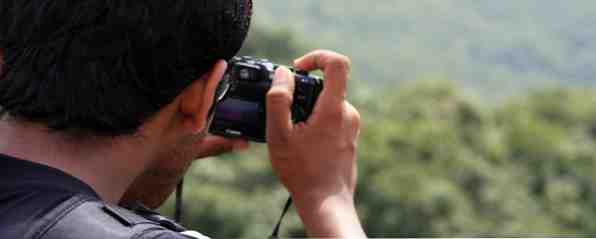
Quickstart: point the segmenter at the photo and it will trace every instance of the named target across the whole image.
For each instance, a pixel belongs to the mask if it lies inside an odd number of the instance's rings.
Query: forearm
[[[324,238],[366,238],[358,217],[353,200],[345,197],[328,197],[322,200],[304,199],[297,199],[296,204],[298,212],[305,226],[306,230],[311,237]]]

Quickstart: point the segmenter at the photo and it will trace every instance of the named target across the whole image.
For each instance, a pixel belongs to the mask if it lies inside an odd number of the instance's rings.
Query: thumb
[[[218,156],[227,153],[248,149],[249,145],[247,141],[241,140],[237,140],[227,139],[222,137],[216,136],[208,136],[200,141],[199,145],[197,145],[197,155],[195,155],[196,159],[200,159],[208,157]]]
[[[293,128],[293,124],[291,118],[291,106],[293,101],[293,97],[295,85],[295,82],[293,74],[290,70],[284,67],[280,67],[276,70],[275,77],[272,83],[272,86],[267,95],[267,134],[268,142],[283,142],[287,140]]]

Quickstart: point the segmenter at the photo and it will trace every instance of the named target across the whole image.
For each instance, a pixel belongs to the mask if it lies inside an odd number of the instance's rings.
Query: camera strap
[[[183,210],[182,212],[183,206],[183,194],[184,182],[184,178],[182,178],[182,180],[178,183],[176,191],[175,202],[175,213],[174,218],[177,223],[181,223],[182,222]]]
[[[177,223],[181,223],[183,215],[183,195],[184,181],[184,177],[177,186],[175,200],[175,214],[174,218]],[[292,198],[288,197],[282,212],[278,221],[270,237],[268,238],[275,239],[279,238],[279,232],[284,219],[290,208],[293,202]]]
[[[290,196],[287,200],[282,213],[277,224],[272,233],[270,237],[271,239],[275,239],[279,238],[279,231],[282,223],[285,216],[289,210],[292,204],[292,199]]]

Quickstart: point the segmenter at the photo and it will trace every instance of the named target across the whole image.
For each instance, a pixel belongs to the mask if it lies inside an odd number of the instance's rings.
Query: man
[[[152,208],[160,206],[171,193],[194,159],[247,147],[247,142],[206,136],[216,88],[227,67],[226,60],[236,54],[246,36],[252,12],[251,0],[172,0],[1,0],[0,5],[0,104],[4,116],[0,124],[0,238],[20,239],[95,238],[184,238],[201,235],[187,232],[158,215],[146,213],[142,217],[118,206],[141,202]],[[323,69],[327,81],[315,111],[307,123],[292,125],[290,109],[294,87],[293,75],[286,67],[277,70],[273,85],[267,96],[269,155],[273,168],[294,199],[296,207],[309,235],[316,237],[365,237],[357,216],[353,200],[356,183],[356,153],[360,122],[358,112],[345,100],[350,63],[346,57],[329,51],[315,51],[295,61],[296,67],[305,70]],[[141,208],[138,213],[149,212]]]

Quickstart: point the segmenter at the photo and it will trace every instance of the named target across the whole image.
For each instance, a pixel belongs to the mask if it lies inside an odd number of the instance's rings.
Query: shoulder
[[[51,217],[55,222],[48,225],[45,231],[38,239],[78,239],[82,238],[91,239],[103,239],[107,238],[114,239],[191,239],[197,237],[190,237],[183,233],[185,229],[178,226],[172,228],[168,226],[167,222],[151,220],[138,214],[123,208],[106,204],[100,201],[84,201],[77,203],[72,203],[63,207],[67,209],[60,213],[54,213]]]
[[[185,235],[178,233],[170,231],[149,231],[137,236],[135,239],[193,239],[190,237],[186,237]]]
[[[179,233],[171,231],[160,231],[156,232],[148,232],[140,236],[138,239],[209,239],[209,237],[207,237],[197,232],[191,231],[190,231]]]

